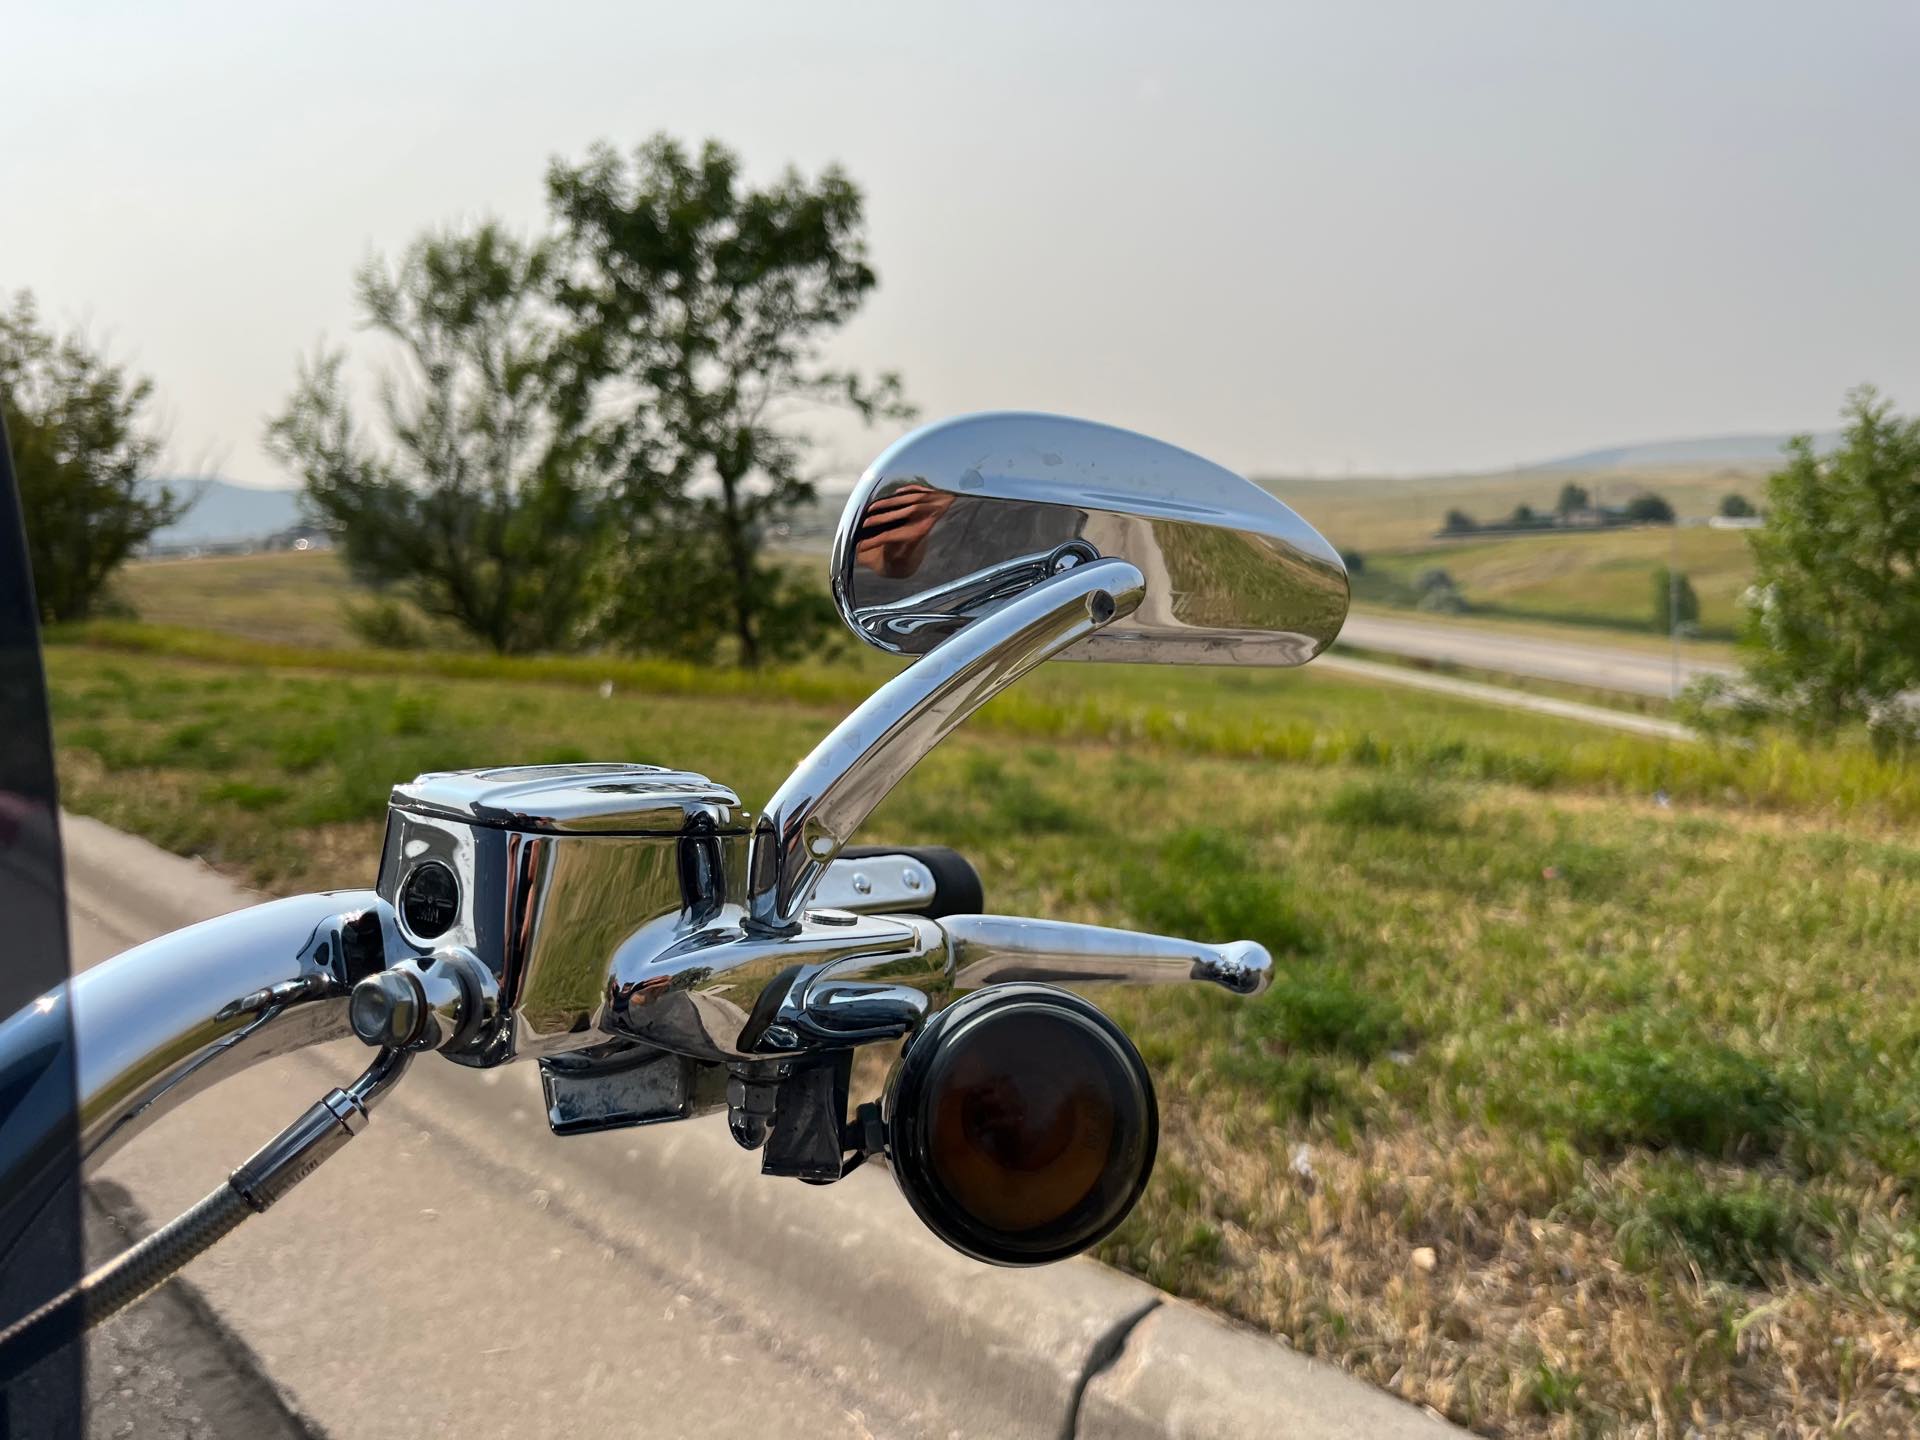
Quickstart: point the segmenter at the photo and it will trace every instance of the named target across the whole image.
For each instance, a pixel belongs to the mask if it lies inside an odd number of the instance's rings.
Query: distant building
[[[1617,518],[1604,509],[1589,505],[1560,513],[1556,518],[1558,525],[1563,528],[1584,529],[1602,528],[1618,523]]]
[[[300,523],[269,535],[261,543],[261,548],[268,551],[328,551],[334,548],[334,536],[327,530],[314,524]]]

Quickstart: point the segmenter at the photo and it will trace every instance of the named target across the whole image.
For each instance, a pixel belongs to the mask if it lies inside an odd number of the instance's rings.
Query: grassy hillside
[[[1583,485],[1598,504],[1620,505],[1636,494],[1651,491],[1665,496],[1683,518],[1716,514],[1722,497],[1735,491],[1757,502],[1763,492],[1767,468],[1755,466],[1693,466],[1594,471],[1535,471],[1472,476],[1398,479],[1360,478],[1333,480],[1263,479],[1260,483],[1295,508],[1342,549],[1395,550],[1420,547],[1441,528],[1448,509],[1459,508],[1483,522],[1492,522],[1524,502],[1543,514],[1552,510],[1564,483]]]
[[[1111,1260],[1492,1434],[1914,1432],[1920,1355],[1920,1029],[1920,852],[1898,819],[1920,812],[1920,787],[1888,767],[1833,772],[1818,756],[1672,746],[1306,672],[1260,675],[1058,665],[1037,674],[923,764],[879,811],[868,839],[957,843],[979,862],[994,908],[1267,943],[1281,963],[1274,991],[1250,1005],[1200,988],[1107,993],[1153,1065],[1165,1115],[1162,1160],[1141,1210],[1102,1251]],[[48,649],[66,803],[275,889],[364,882],[372,872],[386,785],[425,768],[608,756],[692,765],[760,798],[876,676],[863,666],[818,667],[748,676],[632,662],[294,649],[198,632],[98,625]]]
[[[1752,570],[1746,535],[1691,526],[1436,540],[1447,510],[1459,508],[1483,522],[1498,520],[1522,502],[1543,513],[1552,510],[1562,483],[1580,483],[1601,503],[1615,505],[1644,490],[1664,495],[1683,518],[1711,515],[1728,492],[1759,499],[1767,472],[1756,467],[1676,467],[1594,473],[1556,472],[1440,479],[1264,482],[1345,551],[1360,551],[1367,566],[1354,585],[1357,601],[1404,608],[1416,601],[1410,582],[1428,568],[1443,568],[1453,576],[1474,616],[1533,620],[1631,632],[1651,630],[1653,574],[1669,562],[1670,546],[1701,600],[1703,633],[1723,640],[1738,633],[1740,599]]]
[[[1418,601],[1413,582],[1428,569],[1444,569],[1460,587],[1474,615],[1654,631],[1654,576],[1669,563],[1686,575],[1699,598],[1702,635],[1725,639],[1737,635],[1741,617],[1740,597],[1751,581],[1750,549],[1746,533],[1695,528],[1650,527],[1585,533],[1577,532],[1435,542],[1425,546],[1365,555],[1365,569],[1353,579],[1356,598],[1376,604],[1411,605]]]

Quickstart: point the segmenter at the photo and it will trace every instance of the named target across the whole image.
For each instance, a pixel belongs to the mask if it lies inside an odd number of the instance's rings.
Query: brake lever
[[[914,932],[910,943],[895,943],[884,952],[856,955],[798,969],[777,1001],[759,1006],[760,1022],[744,1040],[787,1051],[833,1048],[903,1038],[917,1030],[937,1004],[961,992],[1017,981],[1068,984],[1114,983],[1156,985],[1201,981],[1249,998],[1262,992],[1271,983],[1272,957],[1258,942],[1240,941],[1218,945],[1116,928],[1012,916],[979,914],[941,917],[877,917],[866,924],[895,922]]]
[[[1271,954],[1255,941],[1239,941],[1218,945],[1115,928],[1003,915],[950,916],[936,922],[945,935],[954,990],[969,990],[1004,982],[1167,984],[1194,980],[1215,984],[1243,997],[1260,994],[1271,982]]]

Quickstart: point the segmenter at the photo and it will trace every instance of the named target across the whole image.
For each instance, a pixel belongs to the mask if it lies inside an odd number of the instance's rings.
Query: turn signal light
[[[1096,1244],[1124,1220],[1146,1186],[1157,1148],[1157,1108],[1147,1068],[1127,1036],[1092,1004],[1070,992],[1039,984],[1014,983],[984,988],[941,1011],[914,1037],[890,1080],[885,1106],[889,1161],[898,1184],[920,1218],[949,1244],[975,1258],[1004,1265],[1037,1265],[1063,1259]]]

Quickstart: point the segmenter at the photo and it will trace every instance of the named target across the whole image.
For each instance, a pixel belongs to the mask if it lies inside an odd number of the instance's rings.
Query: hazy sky
[[[1057,409],[1144,429],[1252,471],[1430,470],[1503,465],[1610,442],[1827,426],[1847,386],[1869,379],[1920,408],[1920,13],[1909,4],[1606,3],[1218,5],[467,4],[83,4],[8,8],[0,57],[0,289],[32,288],[55,318],[86,324],[160,382],[179,466],[210,456],[235,479],[281,481],[258,444],[262,415],[284,398],[299,354],[354,335],[349,274],[370,253],[396,251],[423,226],[487,212],[535,226],[547,157],[662,130],[731,142],[757,174],[839,160],[866,189],[880,291],[835,349],[839,361],[901,368],[925,415],[998,407]],[[831,450],[855,472],[886,437],[837,429]]]

